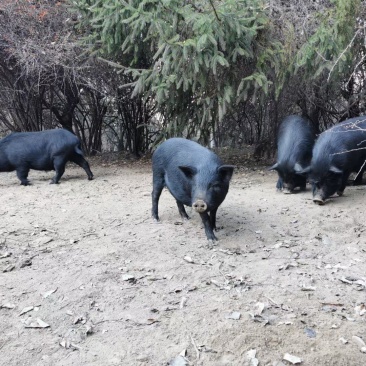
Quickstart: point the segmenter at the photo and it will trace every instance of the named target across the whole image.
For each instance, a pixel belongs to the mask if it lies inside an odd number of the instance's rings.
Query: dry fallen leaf
[[[264,310],[265,309],[267,304],[259,302],[255,304],[255,307],[253,313],[255,315],[261,315]]]
[[[24,309],[20,312],[19,316],[20,316],[34,309],[34,307],[32,306],[27,307],[23,308]]]
[[[34,241],[34,244],[39,245],[44,245],[54,240],[53,239],[53,238],[45,236],[39,238]]]
[[[265,317],[261,315],[257,315],[250,313],[247,314],[252,318],[252,320],[256,322],[263,323],[263,325],[265,325],[269,324],[269,322],[268,318]]]
[[[180,302],[180,306],[179,306],[181,310],[183,307],[184,307],[188,299],[186,297],[182,297],[181,301]]]
[[[366,353],[366,345],[362,338],[361,338],[357,336],[352,336],[352,340],[353,340],[355,344],[356,343],[359,348],[361,352]]]
[[[30,258],[25,260],[20,264],[20,268],[25,268],[23,267],[31,266],[32,264],[32,259]]]
[[[254,349],[250,349],[252,350],[247,351],[246,355],[247,361],[247,366],[258,366],[259,364],[259,362],[257,358],[256,357],[256,352],[258,352]]]
[[[316,289],[316,287],[314,286],[307,286],[303,285],[301,288],[301,291],[315,291]]]
[[[83,315],[78,315],[80,316],[75,317],[73,321],[73,324],[77,324],[80,323],[85,324],[86,322],[86,320]]]
[[[291,262],[293,263],[288,263],[285,265],[281,265],[279,268],[279,270],[289,270],[287,269],[298,267],[298,263],[296,262]]]
[[[63,339],[59,344],[63,347],[67,349],[70,348],[71,342],[69,340],[65,339]]]
[[[49,297],[49,296],[57,291],[57,288],[54,289],[49,291],[48,291],[42,294],[43,298],[45,298]]]
[[[287,366],[281,361],[274,361],[272,366]]]
[[[187,262],[190,263],[194,263],[193,259],[189,256],[185,256],[183,259]]]
[[[364,280],[358,279],[360,280],[357,280],[354,282],[357,286],[357,290],[359,290],[360,291],[365,289],[366,287],[366,281]]]
[[[343,277],[340,279],[341,282],[349,284],[353,284],[355,282],[347,279],[348,278]]]
[[[152,324],[160,322],[160,320],[152,318],[149,318],[148,320],[147,318],[146,325],[152,325]]]
[[[37,318],[35,322],[30,322],[30,323],[25,325],[25,328],[47,328],[51,326],[39,318]]]
[[[167,364],[170,366],[185,366],[189,364],[186,358],[180,355],[179,355],[176,357]]]
[[[11,264],[9,264],[3,271],[4,273],[11,272],[15,267],[15,265]]]
[[[125,281],[133,281],[135,280],[135,276],[128,274],[126,274],[122,276],[122,280]]]
[[[362,304],[358,305],[355,307],[355,311],[358,315],[363,316],[366,312],[366,306],[363,302]]]
[[[67,349],[71,348],[72,349],[80,349],[82,348],[74,344],[69,340],[64,338],[59,344],[63,347]]]
[[[283,356],[283,359],[293,364],[300,364],[302,361],[299,357],[291,355],[287,353]]]
[[[211,283],[218,287],[223,287],[224,285],[218,281],[211,279],[210,282]]]
[[[83,325],[78,325],[69,329],[68,330],[64,335],[63,338],[63,344],[59,344],[65,348],[69,345],[73,345],[71,346],[74,347],[79,343],[84,342],[89,335],[93,333],[93,323],[89,322]]]
[[[226,320],[227,319],[239,320],[241,316],[241,313],[239,312],[233,312],[229,314],[226,316]]]

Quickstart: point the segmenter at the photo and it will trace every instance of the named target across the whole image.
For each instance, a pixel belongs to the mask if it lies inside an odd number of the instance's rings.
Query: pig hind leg
[[[189,219],[189,216],[188,216],[184,207],[183,203],[177,200],[176,200],[180,216],[184,219]]]
[[[91,172],[89,164],[83,156],[75,152],[70,156],[69,160],[80,166],[80,167],[84,169],[87,174],[88,178],[88,180],[92,180],[93,178],[93,173]]]
[[[53,184],[58,184],[61,178],[65,171],[65,168],[66,162],[64,157],[56,157],[53,162],[55,171],[56,171],[56,174],[52,179],[50,183]]]
[[[29,171],[29,168],[24,166],[22,166],[16,169],[17,176],[21,182],[21,186],[22,185],[26,186],[30,184],[28,179],[27,179]]]
[[[159,221],[158,210],[158,204],[161,193],[165,185],[164,175],[160,173],[154,172],[153,173],[153,181],[152,202],[152,215],[155,220]]]

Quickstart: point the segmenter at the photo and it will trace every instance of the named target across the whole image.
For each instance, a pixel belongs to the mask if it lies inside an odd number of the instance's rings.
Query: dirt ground
[[[171,194],[164,190],[160,203],[160,224],[151,220],[151,173],[149,164],[91,164],[96,179],[89,182],[80,167],[69,166],[59,186],[47,184],[53,174],[31,171],[32,186],[21,187],[14,173],[1,173],[0,182],[0,364],[9,366],[22,365],[214,365],[292,365],[282,358],[287,354],[301,358],[301,365],[361,366],[366,364],[362,338],[366,342],[366,290],[365,186],[347,187],[344,196],[332,199],[323,207],[312,203],[310,188],[304,193],[285,195],[275,191],[276,173],[240,166],[235,172],[227,198],[218,211],[219,240],[214,247],[207,242],[199,217],[188,209],[191,220],[182,222]]]

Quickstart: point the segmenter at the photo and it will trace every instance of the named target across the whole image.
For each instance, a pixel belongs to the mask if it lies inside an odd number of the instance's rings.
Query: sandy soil
[[[174,200],[167,191],[163,192],[160,205],[161,223],[154,223],[150,217],[151,174],[149,165],[125,164],[115,165],[91,164],[96,180],[89,182],[80,167],[69,166],[59,185],[48,185],[52,173],[31,172],[32,187],[21,187],[14,173],[0,174],[0,365],[7,365],[214,365],[256,365],[247,361],[247,352],[254,349],[260,365],[291,365],[282,358],[286,353],[301,358],[301,365],[361,366],[366,364],[366,354],[361,352],[362,340],[366,341],[365,287],[366,283],[365,186],[346,188],[344,197],[334,198],[324,206],[313,205],[310,192],[288,195],[275,192],[276,175],[272,172],[241,167],[235,172],[228,196],[218,212],[219,240],[213,248],[207,241],[199,217],[189,210],[192,220],[182,222]]]

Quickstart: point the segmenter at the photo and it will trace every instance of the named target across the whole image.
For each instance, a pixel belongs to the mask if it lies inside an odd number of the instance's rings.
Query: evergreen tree
[[[98,55],[109,59],[113,58],[113,65],[120,67],[120,71],[133,76],[134,80],[133,95],[142,95],[153,98],[159,105],[166,121],[167,133],[171,135],[181,134],[185,128],[186,134],[206,137],[215,130],[216,123],[223,118],[227,110],[237,102],[255,96],[257,91],[267,93],[270,84],[269,71],[278,61],[280,54],[278,44],[268,41],[266,30],[270,23],[264,2],[260,0],[203,0],[199,1],[183,0],[135,0],[125,1],[103,0],[74,0],[73,4],[82,13],[82,24],[90,29],[88,41],[92,43]]]

